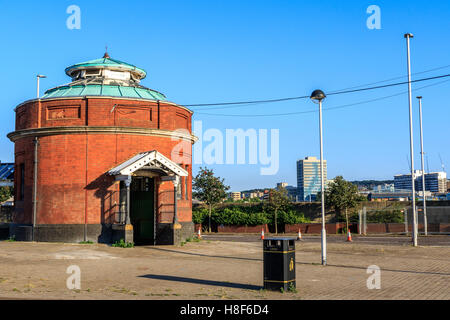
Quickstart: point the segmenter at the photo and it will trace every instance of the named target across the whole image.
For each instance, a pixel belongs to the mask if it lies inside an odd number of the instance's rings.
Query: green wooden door
[[[130,197],[130,218],[134,231],[134,242],[137,244],[153,244],[154,240],[154,180],[150,178],[138,177],[134,177],[132,183]]]

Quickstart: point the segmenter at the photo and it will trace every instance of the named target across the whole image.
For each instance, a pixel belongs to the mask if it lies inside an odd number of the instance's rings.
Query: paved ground
[[[408,246],[337,242],[328,244],[328,266],[320,266],[320,243],[313,241],[296,242],[296,261],[297,293],[272,292],[262,290],[262,242],[201,241],[191,242],[183,246],[150,246],[131,248],[118,248],[96,244],[80,244],[0,242],[0,298],[7,299],[217,299],[390,299],[450,299],[450,247],[421,246],[416,248]],[[68,290],[65,284],[69,275],[65,272],[70,265],[78,265],[81,270],[81,290]],[[366,285],[369,275],[366,268],[374,264],[381,268],[381,289],[369,290]]]
[[[356,243],[378,245],[409,246],[412,242],[411,236],[397,235],[367,235],[366,236],[352,235],[352,241]],[[203,237],[208,240],[215,241],[251,242],[260,242],[260,234],[204,234]],[[431,235],[427,236],[419,236],[418,240],[418,244],[422,246],[446,246],[450,247],[450,235]],[[341,243],[346,241],[346,235],[327,235],[327,242],[332,243]],[[307,242],[316,242],[320,243],[321,239],[320,235],[302,235],[302,241]],[[282,236],[297,238],[297,234],[283,234]],[[266,238],[273,235],[265,234]]]

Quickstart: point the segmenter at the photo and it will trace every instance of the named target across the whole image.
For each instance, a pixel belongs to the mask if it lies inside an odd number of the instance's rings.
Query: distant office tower
[[[400,174],[394,176],[394,187],[396,191],[407,190],[412,190],[412,183],[411,174]],[[422,171],[420,170],[414,170],[414,174],[415,188],[417,191],[418,184],[417,179],[422,176]]]
[[[321,191],[320,163],[320,160],[315,157],[306,157],[305,159],[297,161],[297,179],[298,201],[315,201],[316,199],[317,193]],[[323,162],[324,182],[327,181],[327,163],[325,159]]]
[[[428,191],[440,193],[444,193],[448,190],[446,185],[447,181],[447,177],[445,172],[432,172],[430,173],[426,173],[425,176],[425,190]],[[420,188],[419,186],[418,190],[422,191],[422,186],[420,183]]]
[[[428,191],[438,193],[445,193],[446,189],[447,177],[445,172],[433,172],[425,174],[425,191]],[[411,183],[411,174],[406,174],[402,175],[394,175],[394,186],[396,191],[401,190],[412,190]],[[422,170],[414,170],[414,177],[415,187],[416,191],[422,191]]]

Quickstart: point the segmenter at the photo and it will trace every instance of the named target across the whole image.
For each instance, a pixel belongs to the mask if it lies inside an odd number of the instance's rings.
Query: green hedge
[[[404,215],[401,211],[402,210],[397,210],[384,211],[380,211],[368,212],[367,215],[367,223],[403,223],[404,221]],[[354,213],[350,215],[349,216],[349,222],[354,223],[358,223],[359,221],[359,217],[358,213]],[[345,217],[344,217],[339,220],[341,221],[345,221]]]
[[[399,210],[395,210],[393,211],[376,211],[369,214],[367,214],[367,223],[403,223],[404,221],[404,214]]]
[[[213,219],[216,224],[221,225],[244,225],[251,226],[265,224],[269,222],[269,220],[264,213],[260,212],[254,213],[249,212],[245,212],[237,208],[225,208],[222,212],[217,212]]]
[[[206,222],[208,217],[208,210],[204,208],[197,208],[192,210],[192,219],[193,223],[197,224],[201,224]],[[212,213],[213,215],[214,213],[214,209]]]
[[[230,207],[217,210],[212,210],[211,219],[211,223],[219,225],[244,225],[251,226],[265,224],[274,224],[274,214],[261,211],[256,212],[250,207],[243,207],[237,206],[235,207]],[[311,221],[302,214],[299,214],[295,211],[291,210],[287,212],[282,211],[278,212],[277,218],[278,224],[288,224],[307,223]],[[205,208],[197,208],[193,210],[193,222],[197,224],[208,224],[208,210]]]

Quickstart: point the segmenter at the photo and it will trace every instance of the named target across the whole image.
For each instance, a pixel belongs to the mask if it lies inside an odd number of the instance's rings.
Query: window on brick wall
[[[20,177],[19,196],[18,194],[19,200],[23,200],[24,199],[25,187],[25,164],[23,163],[21,163],[19,167]]]
[[[182,199],[182,182],[181,180],[177,187],[177,199],[180,200]]]
[[[184,177],[184,183],[185,181],[184,186],[185,196],[185,200],[189,200],[188,192],[188,188],[189,176],[185,176],[187,177]],[[188,171],[188,167],[186,164],[185,170]]]

